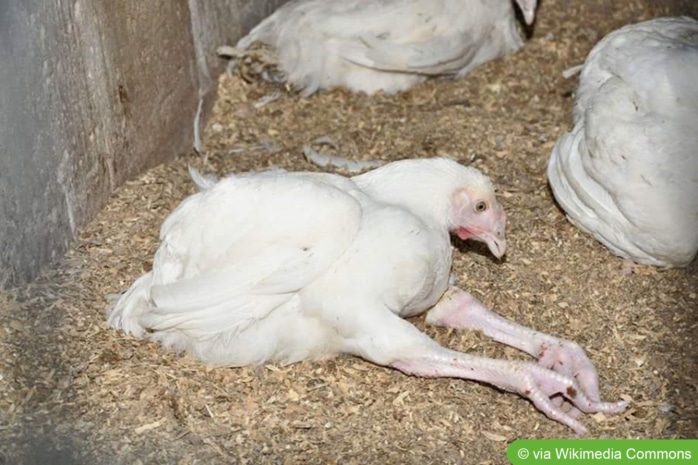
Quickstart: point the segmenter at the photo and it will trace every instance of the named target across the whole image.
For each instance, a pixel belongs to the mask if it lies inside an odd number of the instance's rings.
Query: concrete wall
[[[191,149],[193,138],[193,122],[201,94],[207,94],[205,109],[211,106],[215,79],[224,64],[214,56],[217,45],[233,42],[284,0],[127,0],[96,2],[88,0],[0,0],[0,288],[15,285],[31,279],[46,263],[61,256],[81,225],[85,224],[104,203],[113,189],[134,174]]]

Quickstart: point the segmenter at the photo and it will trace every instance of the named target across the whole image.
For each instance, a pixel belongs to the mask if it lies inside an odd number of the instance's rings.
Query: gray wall
[[[284,0],[126,0],[112,1],[70,0],[0,0],[0,288],[29,281],[45,264],[61,256],[79,228],[102,206],[112,191],[125,180],[139,172],[191,149],[193,138],[193,122],[201,95],[207,94],[205,109],[211,106],[216,77],[224,64],[214,55],[216,46],[234,41]]]

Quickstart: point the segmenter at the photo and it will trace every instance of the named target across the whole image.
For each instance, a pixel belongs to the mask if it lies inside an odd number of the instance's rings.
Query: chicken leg
[[[562,396],[581,412],[588,413],[602,412],[607,413],[622,413],[628,402],[603,402],[589,397],[576,378],[564,372],[554,371],[538,363],[523,361],[499,360],[465,354],[441,346],[408,322],[389,312],[372,312],[370,325],[354,314],[352,322],[356,331],[344,350],[380,365],[389,366],[411,375],[426,377],[447,377],[476,380],[494,385],[503,390],[516,393],[528,399],[542,412],[550,418],[566,425],[579,434],[585,434],[587,430],[574,413],[563,411],[553,399]],[[521,346],[535,347],[534,335],[518,339],[513,336],[504,337],[504,325],[493,331],[486,325],[480,325],[501,338]],[[473,305],[459,306],[444,300],[431,311],[437,313],[429,319],[444,322],[436,318],[442,311],[447,316],[457,314],[451,308],[473,308]],[[458,303],[466,302],[467,293],[453,295]],[[585,367],[590,366],[595,380],[595,371],[588,360],[579,366]],[[598,395],[598,390],[592,390],[592,395]],[[569,355],[563,350],[564,357]]]
[[[576,379],[586,396],[593,401],[600,401],[597,372],[581,347],[576,343],[533,330],[505,319],[490,310],[470,294],[453,286],[428,313],[426,319],[427,324],[463,329],[479,330],[489,337],[496,341],[521,350],[536,358],[541,365],[569,377]]]

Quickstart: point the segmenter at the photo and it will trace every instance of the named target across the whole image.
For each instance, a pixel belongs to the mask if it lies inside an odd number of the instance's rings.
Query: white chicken
[[[265,43],[277,50],[279,65],[287,80],[307,96],[321,89],[343,86],[353,91],[371,94],[380,91],[390,94],[405,90],[431,76],[444,75],[462,77],[481,64],[518,50],[524,43],[517,29],[512,0],[292,0],[283,5],[236,44],[238,53],[248,49],[255,42]],[[516,0],[527,24],[534,21],[537,0]]]
[[[548,176],[555,197],[573,224],[592,235],[616,254],[639,263],[663,266],[685,266],[692,261],[698,249],[698,20],[683,18],[660,18],[624,27],[608,35],[593,48],[583,66],[574,111],[574,129],[557,140],[549,161]]]
[[[462,238],[484,241],[497,258],[505,253],[505,212],[496,200],[490,181],[480,172],[445,158],[401,160],[352,178],[323,173],[292,173],[280,171],[235,175],[216,182],[195,176],[202,191],[184,200],[162,225],[161,243],[150,272],[139,278],[116,304],[107,318],[110,326],[188,353],[212,365],[241,366],[276,361],[289,363],[347,353],[418,376],[463,378],[483,381],[528,398],[545,414],[583,433],[585,429],[572,412],[563,412],[555,398],[563,396],[583,412],[621,412],[627,404],[600,402],[596,370],[578,345],[516,325],[489,311],[472,296],[449,285],[451,262],[450,230]],[[445,349],[404,319],[429,310],[426,321],[431,324],[476,329],[503,343],[516,347],[539,359],[539,363],[481,358]]]

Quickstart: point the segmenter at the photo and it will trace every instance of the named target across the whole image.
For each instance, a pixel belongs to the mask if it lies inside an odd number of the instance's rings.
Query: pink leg
[[[568,426],[582,435],[588,431],[572,414],[564,411],[550,399],[563,395],[574,407],[585,413],[603,412],[608,413],[620,413],[627,407],[627,402],[607,403],[594,400],[587,396],[573,377],[549,369],[533,362],[500,360],[473,356],[444,348],[406,321],[387,311],[371,314],[370,325],[359,324],[353,337],[347,339],[344,351],[360,356],[377,364],[393,367],[408,374],[425,377],[449,377],[476,380],[494,385],[504,390],[517,393],[530,400],[541,411],[550,418]],[[363,323],[353,313],[353,323]]]
[[[457,288],[452,288],[428,314],[426,320],[427,324],[463,329],[479,330],[492,339],[523,351],[535,357],[541,365],[577,380],[587,397],[593,401],[600,401],[597,372],[581,347],[576,343],[539,332],[507,320],[488,309],[472,295]]]
[[[620,413],[624,411],[627,405],[625,401],[613,403],[594,401],[587,397],[574,379],[531,362],[502,360],[476,357],[442,348],[437,351],[426,351],[416,357],[398,359],[390,365],[408,374],[425,377],[450,377],[470,379],[485,382],[511,392],[515,392],[528,399],[546,416],[571,428],[578,434],[586,434],[587,430],[574,413],[564,411],[552,399],[562,395],[574,406],[577,412],[593,413],[597,412]]]

